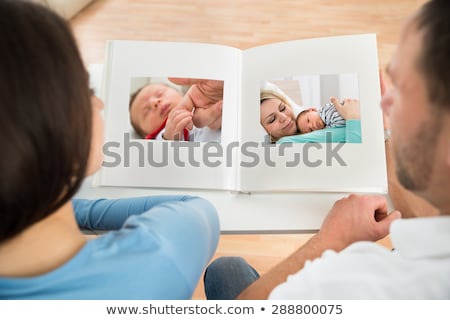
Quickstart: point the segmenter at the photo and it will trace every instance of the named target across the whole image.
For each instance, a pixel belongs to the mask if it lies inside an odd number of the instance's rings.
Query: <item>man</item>
[[[392,80],[392,88],[384,93],[381,105],[390,125],[391,137],[388,143],[388,167],[392,168],[393,163],[389,159],[391,153],[396,165],[396,175],[401,185],[436,208],[441,216],[428,218],[429,212],[423,212],[422,217],[399,220],[400,214],[397,210],[388,215],[385,199],[381,197],[352,195],[336,202],[323,224],[320,231],[303,246],[267,273],[260,277],[242,258],[219,258],[208,267],[205,276],[205,291],[209,299],[274,299],[450,299],[450,58],[450,22],[447,15],[450,10],[450,0],[431,0],[407,21],[402,31],[399,45],[387,70]],[[394,248],[392,251],[373,242],[387,235],[389,231]],[[399,194],[391,194],[395,199],[399,199]]]

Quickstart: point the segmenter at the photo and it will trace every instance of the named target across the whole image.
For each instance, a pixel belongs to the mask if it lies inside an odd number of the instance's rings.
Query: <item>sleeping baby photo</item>
[[[136,77],[131,79],[129,107],[129,114],[131,137],[138,139],[171,140],[209,142],[220,142],[221,138],[223,90],[221,96],[205,109],[196,108],[193,101],[199,92],[203,92],[212,86],[223,87],[223,81],[200,79],[187,79],[156,77]]]

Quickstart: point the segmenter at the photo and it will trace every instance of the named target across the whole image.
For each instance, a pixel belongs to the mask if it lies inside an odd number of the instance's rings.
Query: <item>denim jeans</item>
[[[212,262],[207,268],[204,275],[204,285],[206,298],[209,300],[230,300],[234,299],[247,287],[260,277],[257,271],[251,266],[241,257],[220,257]]]

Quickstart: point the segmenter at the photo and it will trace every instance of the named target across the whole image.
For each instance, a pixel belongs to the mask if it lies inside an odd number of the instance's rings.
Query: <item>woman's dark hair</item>
[[[417,29],[423,32],[422,38],[423,48],[419,57],[418,63],[420,68],[424,75],[428,90],[428,96],[431,102],[437,106],[450,111],[450,20],[448,16],[450,9],[450,0],[433,0],[424,4],[416,17]]]
[[[89,153],[92,127],[92,111],[87,73],[83,63],[74,38],[66,21],[45,7],[29,2],[14,0],[1,0],[0,5],[0,149],[3,153],[0,157],[0,242],[13,237],[31,225],[43,219],[69,201],[79,188],[86,173]]]

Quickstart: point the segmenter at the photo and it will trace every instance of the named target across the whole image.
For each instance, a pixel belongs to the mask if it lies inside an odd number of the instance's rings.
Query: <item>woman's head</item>
[[[4,49],[0,51],[0,148],[5,152],[0,158],[0,168],[2,175],[0,182],[0,241],[10,238],[58,209],[75,194],[88,170],[88,159],[91,146],[92,120],[91,93],[88,86],[88,76],[79,53],[73,36],[66,22],[54,13],[43,7],[29,2],[13,0],[0,1],[0,40]]]
[[[260,98],[260,122],[264,129],[270,136],[272,141],[276,141],[282,137],[297,134],[297,129],[294,112],[292,106],[287,102],[285,98],[271,91],[262,91]]]
[[[137,133],[143,138],[148,135],[154,132],[160,128],[167,118],[170,111],[181,101],[182,95],[178,90],[173,88],[168,85],[161,83],[155,83],[153,84],[149,84],[135,92],[131,97],[129,106],[130,118],[130,122]]]

